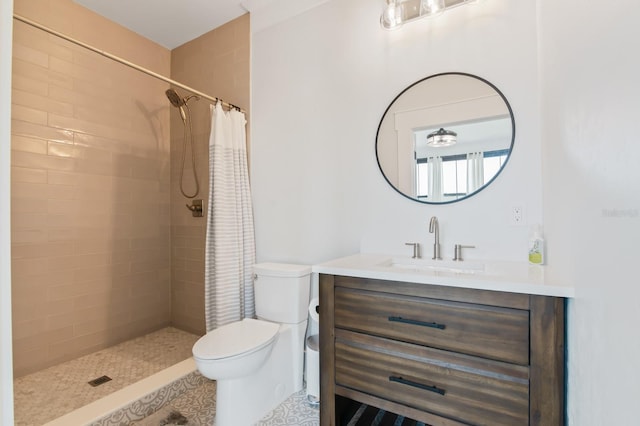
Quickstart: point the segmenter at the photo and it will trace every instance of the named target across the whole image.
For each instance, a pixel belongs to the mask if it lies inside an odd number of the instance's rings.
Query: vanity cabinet
[[[516,426],[520,425],[557,426],[564,424],[565,355],[564,346],[565,298],[493,291],[320,274],[320,314],[321,426],[340,425],[345,421],[341,402],[348,400],[366,404],[434,426],[466,426],[471,425]]]

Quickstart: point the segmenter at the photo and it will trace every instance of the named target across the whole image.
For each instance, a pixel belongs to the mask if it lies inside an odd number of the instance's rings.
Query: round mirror
[[[508,161],[515,138],[515,121],[510,105],[504,96],[494,85],[479,77],[462,73],[444,73],[428,77],[409,86],[394,99],[385,112],[378,128],[376,142],[376,154],[379,167],[387,182],[402,195],[419,202],[433,204],[453,203],[474,195],[490,184],[500,173]]]

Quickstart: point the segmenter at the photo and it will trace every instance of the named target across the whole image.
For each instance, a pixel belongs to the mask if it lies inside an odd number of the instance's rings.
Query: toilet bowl
[[[204,338],[199,339],[193,347],[194,358],[202,375],[213,380],[218,380],[232,378],[244,375],[252,374],[262,366],[271,353],[280,328],[277,324],[253,319],[245,319],[214,330]]]
[[[302,389],[304,343],[310,282],[310,268],[306,266],[269,263],[254,265],[256,310],[258,319],[245,319],[222,326],[208,333],[197,341],[192,351],[198,369],[205,377],[217,381],[215,426],[252,426],[292,394]]]

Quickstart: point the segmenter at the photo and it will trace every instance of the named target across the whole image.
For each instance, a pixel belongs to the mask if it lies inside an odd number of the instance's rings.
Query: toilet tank
[[[271,263],[261,263],[254,265],[254,285],[256,314],[258,318],[274,322],[296,324],[307,319],[309,298],[311,266],[304,265]]]

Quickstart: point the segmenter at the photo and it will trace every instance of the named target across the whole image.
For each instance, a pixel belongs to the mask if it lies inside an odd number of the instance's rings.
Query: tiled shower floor
[[[152,333],[82,357],[14,380],[15,425],[20,426],[39,426],[140,380],[181,361],[191,356],[191,349],[199,336],[170,327]],[[109,376],[112,380],[97,387],[90,386],[87,382],[103,375]]]

